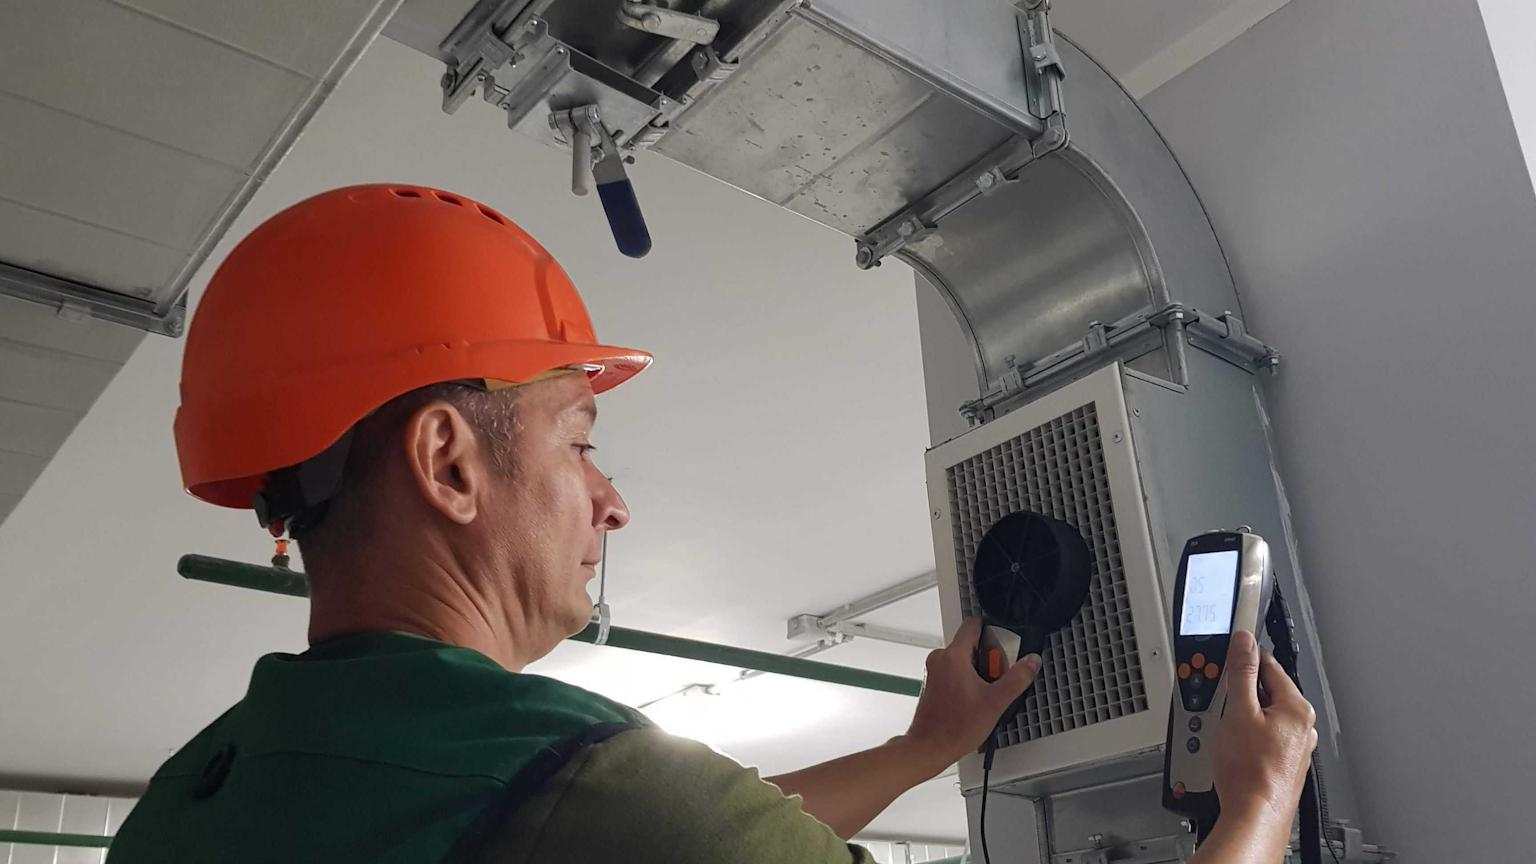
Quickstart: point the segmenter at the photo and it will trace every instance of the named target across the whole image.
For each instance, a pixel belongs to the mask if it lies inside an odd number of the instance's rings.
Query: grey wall
[[[1296,0],[1146,98],[1145,107],[1184,164],[1229,255],[1252,330],[1285,353],[1284,371],[1269,390],[1305,568],[1368,831],[1402,852],[1404,864],[1529,859],[1529,812],[1536,799],[1536,666],[1530,657],[1536,598],[1536,376],[1530,347],[1536,318],[1536,202],[1475,0]],[[962,431],[953,407],[976,392],[959,337],[942,302],[920,285],[919,310],[934,440]]]
[[[1406,863],[1529,858],[1529,814],[1536,792],[1536,667],[1530,662],[1532,617],[1536,610],[1536,385],[1529,346],[1536,315],[1536,202],[1475,0],[1298,0],[1143,100],[1204,199],[1227,251],[1254,331],[1286,353],[1285,371],[1271,388],[1272,406],[1302,552],[1356,779],[1372,832],[1403,851]]]
[[[1475,0],[1297,0],[1143,100],[1203,197],[1227,251],[1254,331],[1286,353],[1285,371],[1271,388],[1272,406],[1307,573],[1353,765],[1372,832],[1403,851],[1405,863],[1526,858],[1536,770],[1536,680],[1528,636],[1536,608],[1536,387],[1529,346],[1536,315],[1536,203]]]

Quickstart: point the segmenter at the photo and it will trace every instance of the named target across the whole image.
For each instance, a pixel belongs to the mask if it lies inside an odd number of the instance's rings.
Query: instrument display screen
[[[1186,577],[1179,631],[1180,636],[1206,636],[1230,633],[1240,553],[1236,550],[1223,550],[1189,555],[1186,567]]]

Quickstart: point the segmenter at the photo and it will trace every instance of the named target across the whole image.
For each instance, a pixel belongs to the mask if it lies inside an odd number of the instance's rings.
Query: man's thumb
[[[1029,654],[1010,666],[994,686],[1006,692],[1008,703],[1022,694],[1032,685],[1041,667],[1041,657],[1037,654]]]
[[[1232,635],[1227,660],[1228,711],[1237,706],[1247,712],[1258,712],[1261,708],[1258,697],[1258,679],[1260,663],[1260,651],[1254,635],[1247,631],[1239,630]]]

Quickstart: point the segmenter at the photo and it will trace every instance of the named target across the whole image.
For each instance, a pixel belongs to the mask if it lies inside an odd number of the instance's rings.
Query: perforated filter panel
[[[979,612],[971,578],[972,562],[984,534],[999,518],[1019,510],[1031,510],[1061,519],[1078,528],[1093,553],[1094,567],[1086,605],[1069,626],[1051,636],[1043,655],[1043,670],[1023,708],[999,733],[998,747],[1034,740],[1147,710],[1148,705],[1095,405],[1091,402],[948,468],[948,497],[953,518],[957,573],[962,574],[960,597],[962,610],[967,617]]]

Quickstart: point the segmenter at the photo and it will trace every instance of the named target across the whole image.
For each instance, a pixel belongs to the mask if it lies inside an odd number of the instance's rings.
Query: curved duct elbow
[[[985,393],[1003,388],[1010,373],[1022,376],[1086,339],[1097,322],[1112,328],[1176,302],[1218,313],[1237,307],[1232,277],[1208,219],[1172,153],[1135,103],[1106,71],[1073,44],[1057,36],[1063,66],[1068,138],[1065,146],[1026,163],[1008,180],[946,216],[931,233],[896,253],[944,295],[974,346],[979,390]]]
[[[1042,12],[1021,12],[995,0],[956,0],[942,4],[880,0],[821,0],[766,19],[739,41],[735,74],[700,92],[651,147],[667,156],[856,238],[859,266],[873,266],[890,253],[909,263],[944,295],[973,346],[979,391],[1017,391],[1016,383],[1075,349],[1099,322],[1112,334],[1116,324],[1154,315],[1172,301],[1218,313],[1236,307],[1232,280],[1211,226],[1181,169],[1155,129],[1113,78],[1069,40],[1051,35]]]

